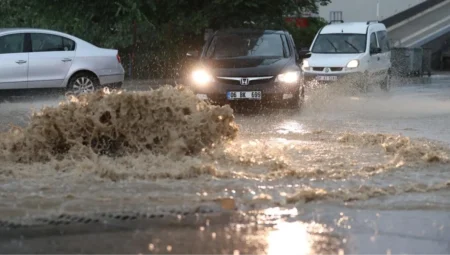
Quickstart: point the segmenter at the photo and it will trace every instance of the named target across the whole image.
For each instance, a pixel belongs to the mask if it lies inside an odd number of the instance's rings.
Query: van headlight
[[[310,68],[308,60],[304,59],[302,63],[302,70],[306,71],[310,70]]]
[[[351,60],[347,65],[346,67],[349,68],[357,68],[359,65],[359,61],[357,60]]]
[[[194,84],[195,83],[197,85],[205,85],[211,83],[213,80],[213,78],[211,74],[205,70],[204,69],[200,69],[192,72],[192,74],[191,78]]]
[[[293,71],[289,72],[286,72],[278,75],[276,79],[276,82],[286,83],[290,84],[297,83],[299,80],[300,76],[300,72],[298,71]]]

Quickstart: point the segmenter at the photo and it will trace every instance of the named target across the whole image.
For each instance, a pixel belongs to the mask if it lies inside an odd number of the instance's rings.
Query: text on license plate
[[[262,96],[262,95],[261,91],[228,91],[227,94],[227,99],[230,100],[243,99],[247,99],[260,100]]]
[[[337,76],[317,76],[316,79],[320,81],[335,81],[337,80]]]

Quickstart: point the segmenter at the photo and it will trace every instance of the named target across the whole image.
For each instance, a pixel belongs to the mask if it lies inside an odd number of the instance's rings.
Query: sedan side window
[[[63,38],[59,36],[49,34],[37,33],[33,33],[32,35],[31,33],[32,51],[35,52],[47,52],[60,51],[64,51],[64,47]]]
[[[22,34],[15,34],[7,35],[0,37],[0,54],[22,53],[24,52],[24,50],[25,34],[21,33]]]
[[[63,38],[63,42],[64,50],[67,51],[74,51],[75,49],[76,43],[72,40],[67,38]]]

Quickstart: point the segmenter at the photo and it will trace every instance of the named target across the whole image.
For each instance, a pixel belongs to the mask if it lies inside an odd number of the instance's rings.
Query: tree
[[[308,21],[308,27],[304,28],[299,28],[293,25],[287,24],[286,29],[291,33],[298,48],[309,48],[315,36],[319,29],[326,25],[327,23],[324,19],[320,18],[309,18]]]
[[[283,17],[292,13],[300,15],[306,11],[317,12],[318,5],[328,4],[331,0],[172,0],[116,0],[112,1],[94,0],[0,0],[0,27],[34,27],[52,29],[69,33],[102,47],[118,48],[124,53],[136,51],[142,63],[142,73],[154,75],[168,73],[174,73],[173,68],[178,65],[185,51],[191,47],[199,47],[203,42],[203,33],[205,28],[213,28],[238,27],[243,26],[245,21],[252,21],[261,26],[265,27],[272,26],[281,28],[286,26]],[[136,45],[133,39],[136,35]],[[136,32],[133,28],[136,23]],[[128,57],[126,53],[124,60]]]
[[[241,26],[244,21],[252,21],[264,25],[271,23],[283,25],[283,15],[294,13],[300,14],[306,11],[317,12],[317,5],[329,4],[330,0],[210,0],[116,0],[112,2],[108,1],[96,0],[0,0],[0,27],[37,27],[61,30],[78,36],[106,47],[119,47],[124,48],[133,44],[131,30],[133,22],[138,22],[140,35],[151,34],[150,38],[154,40],[154,34],[163,31],[181,34],[193,34],[200,35],[207,26],[215,29],[233,26]]]

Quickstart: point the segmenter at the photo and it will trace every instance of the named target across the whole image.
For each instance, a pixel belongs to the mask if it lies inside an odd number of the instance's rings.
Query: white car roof
[[[82,39],[72,35],[65,33],[53,30],[42,29],[32,28],[0,28],[0,36],[4,34],[17,33],[48,33],[50,34],[62,36],[73,40],[77,42],[77,44],[82,43],[91,46],[95,47],[97,46],[90,44],[92,43],[87,42]]]
[[[48,33],[55,34],[68,37],[74,37],[74,36],[61,32],[53,30],[42,29],[32,28],[0,28],[0,34],[7,33],[12,33],[10,32],[17,33],[40,33]]]
[[[384,24],[380,23],[371,23],[367,24],[367,22],[349,22],[345,23],[337,23],[326,25],[320,32],[320,34],[330,34],[341,33],[362,34],[366,34],[369,26],[374,27],[380,30],[386,30]]]

